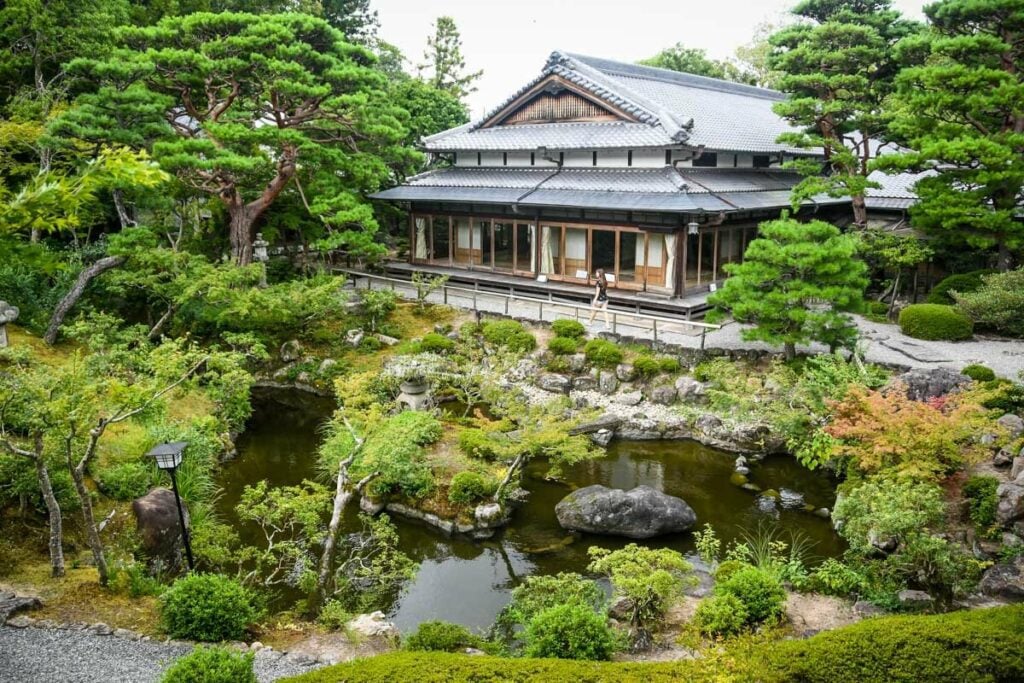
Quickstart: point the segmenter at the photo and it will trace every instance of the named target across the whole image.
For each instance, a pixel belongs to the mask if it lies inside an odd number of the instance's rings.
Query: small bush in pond
[[[731,594],[740,600],[746,609],[748,621],[752,623],[758,623],[781,616],[786,598],[786,593],[781,581],[768,571],[752,566],[746,566],[734,572],[725,580],[717,584],[715,590],[716,594]]]
[[[328,600],[324,604],[317,618],[317,622],[328,629],[339,630],[345,627],[352,620],[353,615],[340,600]]]
[[[973,324],[969,318],[951,306],[931,304],[913,304],[901,310],[899,317],[899,326],[904,334],[918,339],[955,341],[969,339],[973,333]]]
[[[673,374],[678,373],[681,369],[681,365],[678,359],[671,357],[663,357],[658,359],[660,371],[667,374]]]
[[[491,435],[481,429],[467,428],[460,432],[458,438],[459,450],[468,457],[491,461],[499,458],[501,454],[499,445]]]
[[[419,349],[423,352],[443,354],[455,350],[455,343],[450,339],[440,334],[432,332],[424,335],[419,343]]]
[[[575,573],[562,572],[555,575],[537,575],[529,577],[512,591],[511,599],[498,615],[494,623],[495,633],[507,640],[513,639],[518,627],[525,627],[541,612],[560,605],[578,605],[595,612],[605,612],[606,595],[598,583]]]
[[[463,626],[443,621],[428,621],[420,624],[415,632],[404,639],[402,645],[403,649],[413,651],[432,651],[453,652],[466,648],[478,648],[483,640]]]
[[[188,575],[176,581],[161,597],[161,616],[164,629],[171,637],[209,642],[242,639],[246,629],[258,616],[253,595],[236,580],[221,575],[197,573]]]
[[[592,339],[585,344],[584,351],[585,355],[588,361],[599,367],[609,369],[613,368],[622,362],[623,356],[622,350],[615,344],[609,341],[602,339]]]
[[[539,613],[529,622],[524,635],[525,655],[529,657],[603,661],[610,659],[615,650],[615,638],[608,625],[605,617],[584,606],[577,604],[566,604],[550,608]]]
[[[633,363],[634,368],[638,376],[643,379],[648,379],[657,375],[660,370],[660,364],[658,360],[650,356],[639,356]]]
[[[177,660],[163,675],[160,683],[256,683],[257,679],[253,670],[254,653],[244,653],[221,648],[198,646],[189,654]]]
[[[565,337],[555,337],[548,341],[548,350],[555,355],[569,355],[576,352],[578,343],[576,339]]]
[[[995,476],[971,476],[962,488],[963,495],[969,504],[969,514],[972,521],[979,528],[986,529],[994,524],[999,499],[997,493],[999,481]]]
[[[452,479],[449,488],[449,499],[452,503],[461,504],[469,504],[493,495],[497,488],[497,482],[476,472],[468,471],[458,472]]]
[[[576,320],[560,319],[552,322],[552,330],[557,337],[573,339],[580,339],[584,337],[586,330],[585,326]]]
[[[981,364],[971,364],[964,367],[960,372],[974,380],[980,382],[994,381],[997,378],[993,370]]]
[[[740,632],[749,618],[745,604],[732,594],[721,594],[708,597],[701,601],[695,613],[695,622],[702,634],[711,636],[716,635],[728,636]]]
[[[100,489],[108,496],[117,500],[126,501],[132,500],[146,494],[153,483],[153,474],[152,469],[143,463],[133,462],[127,462],[114,465],[99,471],[97,477]]]

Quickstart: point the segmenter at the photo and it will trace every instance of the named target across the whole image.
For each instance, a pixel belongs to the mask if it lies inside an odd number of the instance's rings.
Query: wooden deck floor
[[[385,264],[386,275],[407,280],[415,272],[449,276],[449,282],[468,285],[481,290],[542,297],[576,303],[588,303],[593,296],[593,287],[583,285],[553,281],[542,283],[530,278],[484,271],[474,271],[394,261]],[[609,288],[610,307],[641,313],[645,312],[680,315],[688,320],[700,318],[708,309],[707,300],[708,292],[697,293],[685,297],[675,298],[652,292],[638,292]]]

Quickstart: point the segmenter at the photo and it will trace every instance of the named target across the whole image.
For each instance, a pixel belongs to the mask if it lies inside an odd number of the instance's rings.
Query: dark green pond
[[[819,558],[838,555],[843,549],[829,522],[806,512],[782,510],[777,520],[768,519],[754,508],[754,495],[729,482],[735,456],[690,441],[618,442],[610,444],[605,458],[578,465],[567,473],[567,485],[544,480],[545,463],[532,463],[524,483],[531,494],[528,502],[517,510],[510,526],[500,535],[483,543],[450,537],[422,525],[396,519],[404,551],[422,564],[416,578],[393,604],[391,616],[403,632],[426,620],[441,619],[485,629],[507,600],[509,591],[526,576],[571,571],[585,573],[588,546],[621,547],[628,540],[588,535],[574,537],[558,527],[553,506],[573,488],[599,483],[624,490],[644,484],[685,499],[698,515],[698,527],[709,521],[725,543],[766,523],[804,536],[814,544],[811,553]],[[320,439],[320,427],[330,415],[333,403],[294,392],[283,392],[258,400],[248,429],[238,442],[239,458],[225,465],[219,480],[224,492],[218,505],[227,520],[235,519],[233,511],[243,486],[266,478],[274,485],[290,485],[315,476],[315,451]],[[778,456],[753,465],[750,479],[765,489],[786,487],[803,493],[808,503],[831,508],[834,502],[834,487],[825,474],[807,471],[789,457]],[[654,539],[646,543],[692,553],[694,549],[691,533]],[[346,529],[358,530],[356,505],[346,510]],[[241,529],[243,540],[252,530]]]

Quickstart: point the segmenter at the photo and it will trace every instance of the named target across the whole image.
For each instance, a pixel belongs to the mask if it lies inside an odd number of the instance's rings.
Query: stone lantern
[[[8,337],[6,327],[7,323],[13,322],[19,317],[19,309],[9,304],[5,301],[0,301],[0,348],[4,348],[8,346]]]

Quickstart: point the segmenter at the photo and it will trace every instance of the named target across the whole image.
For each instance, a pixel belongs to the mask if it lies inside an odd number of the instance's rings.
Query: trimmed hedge
[[[680,681],[740,681],[828,683],[861,683],[918,682],[922,683],[1024,681],[1024,606],[1015,606],[929,616],[880,617],[803,640],[764,643],[735,655],[667,663],[604,663],[546,659],[510,659],[452,654],[397,653],[359,660],[310,672],[290,680],[294,683],[390,683],[475,682],[601,683],[606,682],[664,683]]]
[[[995,380],[996,376],[993,370],[981,364],[971,364],[966,366],[961,370],[961,374],[965,375],[978,382],[986,382]]]
[[[971,320],[951,306],[932,304],[916,304],[905,307],[899,314],[899,326],[904,334],[918,339],[955,341],[969,339],[973,333],[973,324]]]
[[[435,332],[431,332],[424,335],[419,343],[419,349],[423,352],[429,352],[442,354],[450,352],[455,349],[455,343],[450,339],[445,336]]]
[[[933,287],[925,301],[930,304],[953,305],[955,301],[950,294],[954,291],[960,293],[973,292],[981,288],[983,283],[982,276],[996,272],[992,270],[984,269],[966,273],[950,275],[942,280]]]
[[[615,343],[602,339],[592,339],[585,344],[584,351],[585,355],[588,361],[601,368],[610,369],[614,369],[623,359],[623,352]]]
[[[236,580],[223,575],[196,573],[179,578],[161,597],[161,616],[164,629],[171,637],[211,642],[242,639],[246,629],[258,616],[253,594]]]
[[[578,339],[583,338],[586,332],[585,326],[576,320],[560,319],[554,321],[551,326],[554,333],[557,337],[565,338]]]
[[[574,354],[578,347],[578,341],[573,338],[557,336],[550,339],[548,343],[548,349],[552,354],[559,355],[567,355]]]
[[[165,673],[160,683],[258,683],[253,668],[254,654],[235,651],[224,648],[215,648],[198,646],[189,654],[177,660]]]

